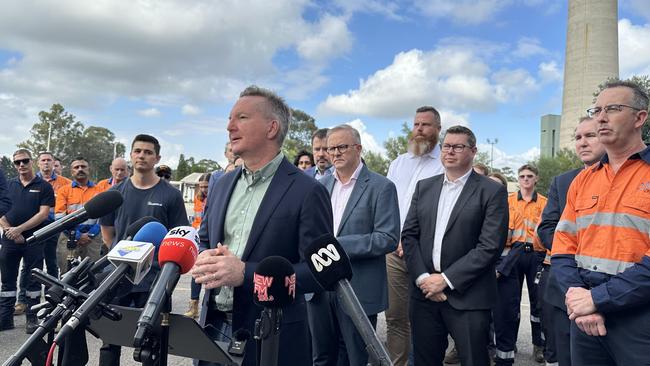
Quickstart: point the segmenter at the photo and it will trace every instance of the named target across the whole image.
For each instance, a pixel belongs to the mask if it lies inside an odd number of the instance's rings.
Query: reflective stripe
[[[69,204],[67,207],[67,211],[68,213],[72,213],[82,208],[83,208],[83,204],[79,204],[81,203],[77,204]]]
[[[546,366],[559,366],[559,363],[557,362],[551,362],[553,363],[546,362]]]
[[[540,335],[542,340],[545,341],[546,341],[545,335],[544,332],[541,332]]]
[[[512,233],[513,241],[520,241],[522,240],[517,240],[513,239],[516,237],[518,238],[522,237],[525,237],[526,233],[527,232],[523,229],[515,229],[517,230],[512,230]]]
[[[536,317],[532,315],[530,317],[530,321],[536,323],[540,323],[540,318],[538,317]]]
[[[506,247],[501,254],[502,257],[507,256],[509,253],[511,249],[510,247]]]
[[[41,291],[26,291],[26,296],[30,298],[39,298],[41,295]]]
[[[544,261],[545,263],[550,264],[551,258],[551,257],[547,251],[544,259]]]
[[[497,358],[506,360],[510,359],[514,359],[515,355],[514,349],[513,351],[507,351],[509,352],[498,350],[500,349],[496,349],[496,354]]]
[[[606,213],[598,212],[594,214],[577,217],[576,220],[578,230],[585,229],[591,225],[606,226],[634,229],[645,234],[650,234],[650,219],[648,219],[634,215],[623,213]]]
[[[578,267],[592,271],[595,271],[612,275],[616,275],[624,271],[635,264],[634,262],[630,262],[620,261],[609,259],[600,258],[589,256],[577,254],[576,253],[575,258]]]
[[[529,219],[524,219],[523,221],[525,226],[529,227],[534,229],[537,225],[538,224],[534,221]]]
[[[66,215],[63,213],[58,213],[56,214],[55,215],[55,219],[58,220],[64,217]]]
[[[16,297],[17,293],[17,291],[0,291],[0,297]]]
[[[568,233],[572,235],[576,235],[577,231],[577,227],[576,223],[568,220],[560,220],[557,225],[556,228],[556,232],[560,231]]]

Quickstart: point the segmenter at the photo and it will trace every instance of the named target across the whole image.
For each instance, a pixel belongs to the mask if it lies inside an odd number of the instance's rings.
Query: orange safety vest
[[[83,207],[83,205],[96,195],[102,192],[98,186],[89,181],[87,186],[83,187],[74,182],[71,183],[60,188],[56,197],[55,214],[56,218],[58,219]]]
[[[574,179],[567,193],[567,204],[556,229],[553,241],[552,255],[573,255],[579,268],[611,275],[617,275],[640,261],[645,256],[650,256],[650,164],[639,158],[631,158],[622,165],[616,174],[606,160],[584,170]]]
[[[202,220],[203,213],[205,205],[205,201],[207,198],[203,200],[201,200],[197,197],[195,195],[194,202],[194,218],[191,226],[198,230],[201,224]]]
[[[514,242],[528,243],[533,245],[535,251],[544,251],[546,250],[539,240],[535,241],[537,226],[541,220],[541,215],[547,202],[547,198],[540,194],[534,192],[531,201],[524,200],[520,191],[509,194],[508,198],[509,210],[509,230],[510,228],[509,239],[505,247],[511,247]]]

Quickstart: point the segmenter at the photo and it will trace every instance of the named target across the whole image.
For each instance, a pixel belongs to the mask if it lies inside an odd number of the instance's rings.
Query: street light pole
[[[487,140],[487,143],[491,145],[491,155],[490,166],[490,170],[493,170],[493,161],[494,145],[498,143],[498,138],[490,139],[489,137]]]
[[[46,150],[49,152],[50,152],[50,148],[51,134],[52,126],[52,122],[51,119],[48,123],[48,133],[47,146]]]

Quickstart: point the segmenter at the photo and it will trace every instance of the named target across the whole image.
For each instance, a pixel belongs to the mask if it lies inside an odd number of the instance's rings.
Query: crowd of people
[[[226,341],[239,329],[253,330],[261,309],[253,301],[253,273],[259,261],[276,254],[292,262],[297,277],[295,302],[283,309],[278,365],[366,365],[370,359],[365,343],[335,292],[325,291],[310,272],[302,252],[323,234],[334,234],[350,259],[353,273],[351,285],[372,326],[383,311],[387,322],[387,349],[393,365],[441,365],[445,362],[465,365],[514,364],[524,278],[528,289],[534,361],[562,365],[640,365],[650,363],[649,304],[650,300],[650,149],[643,143],[641,131],[648,115],[648,96],[636,83],[613,81],[607,84],[575,129],[575,152],[585,166],[554,177],[548,194],[535,190],[540,172],[530,163],[518,168],[518,190],[508,193],[506,177],[474,161],[477,152],[476,137],[471,129],[458,125],[447,128],[441,140],[441,116],[433,106],[416,109],[407,151],[391,162],[386,178],[370,170],[362,158],[364,150],[358,130],[346,124],[314,132],[310,151],[300,151],[292,165],[280,150],[289,129],[290,109],[281,97],[268,90],[253,86],[244,89],[231,111],[228,124],[229,141],[224,153],[229,165],[224,170],[201,175],[197,186],[191,225],[199,230],[200,253],[194,266],[190,304],[187,316],[196,318],[213,340]],[[70,164],[71,180],[54,171],[54,156],[46,152],[36,155],[38,172],[34,175],[31,152],[19,148],[12,157],[19,176],[6,182],[0,174],[0,224],[2,228],[0,314],[0,330],[13,329],[13,315],[26,312],[28,334],[37,324],[30,307],[40,300],[40,286],[29,278],[29,269],[46,267],[53,277],[65,272],[77,257],[99,258],[105,248],[124,238],[127,226],[142,216],[153,216],[168,228],[189,224],[181,194],[154,170],[160,159],[160,145],[152,135],[137,135],[133,141],[130,156],[131,169],[122,157],[112,161],[110,179],[96,183],[88,180],[90,163],[80,156]],[[74,230],[41,243],[25,245],[25,238],[48,223],[78,209],[93,196],[107,189],[120,190],[125,203],[107,216],[78,225]],[[152,271],[143,282],[113,303],[142,308],[156,274]],[[101,350],[100,365],[119,365],[119,347],[107,344]],[[243,365],[255,365],[257,349],[246,347]],[[449,336],[455,344],[447,354]],[[20,260],[24,269],[18,282]]]

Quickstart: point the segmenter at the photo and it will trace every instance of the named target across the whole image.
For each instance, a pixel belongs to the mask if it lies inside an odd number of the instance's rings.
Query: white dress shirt
[[[471,168],[464,175],[453,181],[449,180],[446,173],[444,176],[442,188],[438,202],[436,222],[432,255],[433,266],[435,271],[441,272],[441,254],[444,235],[447,228],[451,213],[473,169]],[[415,280],[418,285],[422,279],[429,275],[428,273],[423,273]],[[443,272],[442,275],[449,287],[453,290],[453,286]]]
[[[347,183],[343,183],[340,179],[337,171],[335,169],[333,174],[335,181],[331,196],[331,202],[333,213],[333,227],[335,235],[338,233],[343,214],[346,206],[362,168],[363,164],[360,162]]]
[[[440,154],[440,146],[436,144],[433,150],[427,154],[421,156],[417,156],[409,152],[398,156],[390,165],[387,176],[395,185],[397,190],[400,218],[400,229],[403,227],[411,202],[417,181],[443,173],[444,169],[441,163]]]

